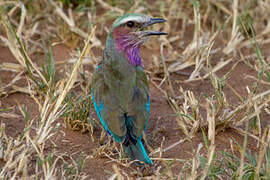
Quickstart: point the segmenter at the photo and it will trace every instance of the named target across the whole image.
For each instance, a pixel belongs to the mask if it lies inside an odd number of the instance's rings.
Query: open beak
[[[150,21],[146,22],[143,26],[143,27],[147,27],[157,23],[162,23],[167,21],[167,20],[160,18],[151,18]],[[162,32],[149,30],[150,31],[144,31],[144,35],[146,36],[159,35],[167,35],[167,34],[166,32]]]

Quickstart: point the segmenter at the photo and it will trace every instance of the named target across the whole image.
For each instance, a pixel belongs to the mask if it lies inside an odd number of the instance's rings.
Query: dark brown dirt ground
[[[149,144],[154,148],[160,147],[163,135],[166,139],[163,147],[166,147],[186,137],[179,128],[173,112],[162,93],[150,83],[151,107],[151,113],[148,128],[146,134],[149,139]],[[60,153],[73,154],[75,158],[82,152],[88,155],[92,154],[94,149],[100,146],[98,141],[92,142],[89,134],[72,131],[70,129],[62,127],[57,135],[52,138],[56,146],[56,151]],[[22,131],[24,127],[24,118],[20,115],[16,102],[26,107],[31,119],[38,115],[38,107],[28,94],[20,93],[14,93],[1,99],[0,106],[3,108],[13,107],[11,111],[21,116],[18,118],[6,118],[0,117],[0,120],[6,124],[6,131],[7,135],[14,137],[18,136]],[[240,94],[244,97],[247,95],[246,90],[246,86],[252,86],[254,81],[245,77],[247,74],[257,76],[256,72],[243,63],[239,63],[227,82]],[[105,172],[105,170],[113,172],[112,163],[105,163],[110,160],[106,158],[96,158],[88,160],[83,171],[87,174],[89,179],[106,179],[111,176]],[[188,159],[192,157],[193,150],[197,148],[198,144],[203,142],[202,134],[198,132],[191,142],[187,141],[164,153],[162,157],[171,158]],[[186,78],[185,76],[173,74],[172,77],[174,89],[177,92],[180,86],[187,90],[192,90],[198,97],[201,93],[210,95],[214,92],[209,80],[201,81],[197,81],[190,83],[177,82]],[[243,144],[243,136],[231,129],[227,129],[216,136],[216,150],[225,150],[230,151],[229,139],[235,139],[239,144]],[[63,45],[59,45],[54,48],[54,55],[56,61],[67,59],[69,56],[70,49]],[[8,49],[0,46],[0,63],[9,62],[18,63]],[[0,70],[2,84],[6,84],[10,82],[16,74],[14,73]],[[149,54],[154,53],[154,50],[146,49],[142,51],[142,55],[146,69],[148,68],[151,61]],[[227,86],[224,90],[229,102],[237,106],[238,99]],[[253,152],[257,150],[256,146],[257,142],[253,139],[249,138],[248,148],[252,150]],[[220,70],[217,74],[220,76],[226,73],[231,68],[232,64]],[[18,86],[27,86],[26,81],[22,79],[15,84]],[[178,172],[182,166],[180,163],[174,167],[173,171]],[[85,68],[90,71],[93,69],[88,64]],[[268,116],[264,116],[263,122],[267,123]],[[161,165],[160,162],[154,162],[158,165]],[[64,123],[62,119],[58,121]],[[101,56],[100,52],[97,56]],[[156,153],[153,157],[157,157]],[[189,72],[189,70],[184,71]]]

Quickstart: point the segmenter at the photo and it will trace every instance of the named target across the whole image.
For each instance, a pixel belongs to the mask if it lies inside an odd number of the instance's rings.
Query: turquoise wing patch
[[[147,95],[147,104],[146,102],[145,107],[147,111],[147,118],[146,123],[144,128],[144,132],[146,129],[148,124],[150,111],[150,98],[148,94]]]
[[[91,88],[91,94],[94,106],[95,109],[98,117],[102,125],[108,134],[109,133],[111,136],[111,133],[108,128],[101,115],[101,111],[103,110],[103,104],[101,101],[98,106],[97,104],[94,97],[93,91]]]

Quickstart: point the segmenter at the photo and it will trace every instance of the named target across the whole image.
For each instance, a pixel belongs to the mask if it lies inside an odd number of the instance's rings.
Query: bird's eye
[[[131,28],[134,26],[134,22],[132,21],[128,21],[127,24],[128,27]]]

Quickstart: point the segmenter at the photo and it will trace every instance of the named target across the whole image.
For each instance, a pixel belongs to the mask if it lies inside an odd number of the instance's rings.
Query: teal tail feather
[[[141,139],[137,139],[137,142],[133,144],[134,143],[130,143],[128,144],[123,146],[124,150],[129,157],[133,160],[137,160],[136,159],[144,162],[148,164],[153,164],[152,160],[151,160],[146,152],[146,151],[141,141]]]

